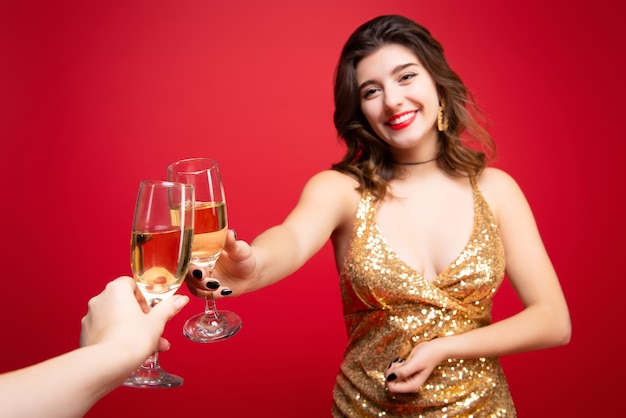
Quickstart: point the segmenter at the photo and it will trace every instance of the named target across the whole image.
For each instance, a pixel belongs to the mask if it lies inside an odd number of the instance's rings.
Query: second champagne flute
[[[161,301],[173,295],[183,282],[189,265],[193,235],[194,197],[193,187],[185,184],[160,181],[142,181],[139,188],[132,225],[131,248],[131,268],[138,288],[151,308]],[[170,388],[182,385],[184,381],[181,377],[167,373],[160,367],[157,350],[123,382],[125,386],[141,388]]]
[[[209,278],[226,242],[228,228],[227,215],[225,195],[220,172],[216,161],[209,158],[190,158],[175,162],[168,167],[168,180],[193,185],[195,190],[195,211],[194,234],[192,249],[190,270],[194,277],[202,278],[201,270],[194,267],[204,268]],[[224,310],[218,312],[212,292],[205,299],[205,308],[204,312],[194,316],[186,322],[183,329],[184,335],[192,341],[204,343],[219,341],[230,337],[240,330],[242,322],[238,315],[233,312]]]

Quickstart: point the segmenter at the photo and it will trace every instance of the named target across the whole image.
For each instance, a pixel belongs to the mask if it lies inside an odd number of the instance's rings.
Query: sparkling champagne
[[[178,229],[163,230],[147,232],[143,231],[133,231],[131,239],[131,267],[137,284],[146,299],[151,306],[175,293],[182,283],[186,274],[190,258],[189,250],[191,241],[194,237],[192,228],[187,228],[182,231]]]
[[[227,236],[227,224],[226,207],[224,202],[196,202],[194,218],[194,234],[192,248],[191,261],[196,264],[204,266],[212,266],[218,258],[225,244]]]

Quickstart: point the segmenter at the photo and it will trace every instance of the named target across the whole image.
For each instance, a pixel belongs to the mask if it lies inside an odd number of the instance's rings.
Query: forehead
[[[356,66],[356,75],[359,83],[365,80],[373,79],[390,75],[400,66],[411,63],[421,66],[421,62],[415,53],[405,46],[398,44],[390,44],[382,46],[369,55],[362,59]]]

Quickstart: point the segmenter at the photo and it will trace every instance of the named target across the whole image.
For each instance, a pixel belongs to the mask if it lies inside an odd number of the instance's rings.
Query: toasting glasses
[[[141,181],[139,188],[132,227],[131,246],[131,268],[138,287],[151,308],[164,299],[173,295],[183,282],[189,265],[193,235],[194,203],[194,193],[193,186],[179,183],[159,181]],[[168,388],[180,386],[184,381],[181,377],[169,374],[160,368],[157,349],[153,354],[135,371],[125,381],[124,386],[143,388]]]
[[[173,163],[168,168],[168,180],[193,185],[196,199],[195,208],[194,235],[192,249],[190,270],[195,277],[200,270],[194,267],[205,268],[209,278],[226,242],[228,228],[226,204],[221,175],[216,161],[209,158],[190,158]],[[218,312],[212,292],[205,299],[205,311],[191,318],[186,322],[183,329],[184,335],[192,341],[204,343],[214,342],[231,337],[239,331],[242,325],[240,317],[233,312],[224,310]]]

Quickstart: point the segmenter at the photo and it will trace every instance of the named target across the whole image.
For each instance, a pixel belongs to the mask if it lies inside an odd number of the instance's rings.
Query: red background
[[[379,14],[401,13],[426,25],[444,45],[450,63],[462,77],[490,118],[500,157],[496,164],[511,173],[525,190],[569,301],[574,326],[573,341],[565,347],[502,358],[521,417],[608,416],[619,406],[624,372],[621,310],[624,292],[621,259],[624,249],[623,101],[624,7],[618,0],[498,2],[364,0],[336,1],[113,1],[101,2],[69,1],[3,1],[0,5],[0,154],[4,176],[0,194],[2,289],[0,293],[0,372],[22,367],[75,348],[87,301],[116,276],[129,273],[129,232],[138,183],[145,178],[164,178],[167,164],[188,156],[211,156],[220,161],[228,197],[230,224],[246,241],[283,219],[298,198],[301,187],[312,174],[327,167],[341,155],[332,123],[332,74],[342,43],[359,24]],[[328,245],[294,276],[272,287],[217,304],[239,312],[245,323],[240,335],[212,346],[192,343],[181,335],[182,322],[203,306],[197,298],[164,331],[174,346],[160,358],[166,369],[187,378],[182,388],[164,391],[119,388],[98,403],[87,416],[328,417],[332,389],[345,341],[337,277]],[[496,296],[496,319],[516,311],[520,306],[509,284]]]

